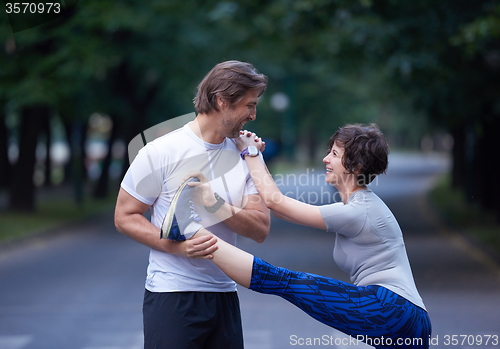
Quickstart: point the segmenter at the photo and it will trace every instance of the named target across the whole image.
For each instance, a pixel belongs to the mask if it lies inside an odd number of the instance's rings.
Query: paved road
[[[141,303],[148,250],[114,231],[110,214],[83,223],[63,227],[49,236],[21,244],[0,249],[0,349],[138,349],[142,347],[141,318]],[[402,226],[410,259],[418,287],[431,315],[434,327],[433,348],[500,348],[500,344],[492,345],[494,338],[490,338],[488,346],[484,344],[489,335],[500,335],[500,268],[482,254],[469,246],[455,234],[445,229],[423,195],[436,178],[436,173],[446,170],[446,161],[438,157],[394,154],[391,158],[390,172],[371,186],[390,206]],[[275,349],[301,347],[314,348],[359,348],[368,346],[343,345],[341,334],[319,323],[278,297],[259,294],[240,288],[240,296],[247,349]],[[335,266],[332,257],[334,235],[325,232],[289,224],[279,220],[273,220],[272,233],[265,243],[257,244],[245,239],[240,239],[239,246],[275,264],[291,268],[339,278],[347,281],[346,275]],[[301,178],[299,174],[282,179],[282,190],[318,204],[335,196],[332,188],[322,184],[322,170],[308,170]],[[448,336],[457,335],[458,345],[446,345]],[[466,341],[475,344],[481,339],[482,345],[468,345]],[[307,188],[297,191],[297,184]],[[310,194],[314,190],[321,195]],[[314,346],[314,341],[323,340]]]

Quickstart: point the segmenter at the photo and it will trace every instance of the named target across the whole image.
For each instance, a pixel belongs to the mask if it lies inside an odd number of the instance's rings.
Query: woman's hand
[[[210,185],[207,179],[202,172],[198,171],[192,171],[187,175],[185,179],[192,177],[198,178],[201,182],[190,182],[186,185],[197,188],[194,193],[193,197],[195,201],[204,205],[205,206],[210,207],[214,205],[217,201]]]
[[[242,151],[248,147],[249,146],[255,146],[261,152],[263,152],[265,148],[265,142],[262,141],[262,138],[258,137],[256,134],[246,130],[242,130],[244,131],[240,131],[240,136],[236,139],[236,143],[240,151]]]

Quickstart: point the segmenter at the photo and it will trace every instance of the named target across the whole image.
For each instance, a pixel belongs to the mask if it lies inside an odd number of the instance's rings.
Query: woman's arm
[[[254,157],[246,156],[245,159],[251,175],[253,182],[266,206],[276,213],[282,218],[293,223],[309,226],[320,229],[326,229],[325,223],[318,206],[310,205],[288,197],[282,194],[265,166],[260,159],[260,157]],[[242,150],[251,145],[256,146],[259,150],[262,149],[262,140],[254,134],[245,131],[237,140],[238,147]]]

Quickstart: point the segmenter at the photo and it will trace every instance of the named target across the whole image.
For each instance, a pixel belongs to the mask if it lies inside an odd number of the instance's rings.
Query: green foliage
[[[450,176],[443,176],[435,188],[431,191],[430,196],[433,203],[448,221],[453,223],[453,228],[458,228],[470,236],[484,246],[486,246],[500,255],[500,236],[498,233],[500,230],[500,225],[495,216],[495,213],[490,210],[485,210],[478,205],[473,203],[467,202],[462,191],[451,188]]]
[[[331,120],[331,115],[335,115],[335,126],[351,119],[367,117],[360,106],[366,103],[366,94],[359,100],[359,85],[353,89],[353,79],[365,68],[364,51],[375,52],[380,49],[378,43],[380,20],[371,10],[371,1],[295,1],[282,0],[272,2],[250,1],[237,2],[210,1],[199,4],[182,1],[150,1],[147,6],[138,1],[115,2],[87,1],[78,5],[68,18],[30,29],[13,35],[8,33],[8,26],[3,27],[2,37],[11,44],[11,53],[2,56],[1,84],[0,89],[10,101],[19,107],[35,103],[45,103],[68,110],[68,104],[89,105],[127,120],[134,117],[123,96],[118,96],[109,89],[113,73],[124,64],[138,95],[155,83],[160,83],[159,94],[148,107],[149,124],[193,110],[191,102],[197,82],[215,63],[228,59],[239,59],[251,62],[271,78],[271,86],[290,76],[294,77],[298,130],[321,131],[325,128],[315,124]],[[91,110],[78,107],[81,113],[90,114]]]
[[[385,64],[387,74],[394,81],[398,82],[408,95],[412,96],[416,107],[429,115],[434,123],[446,128],[459,124],[473,115],[482,118],[484,103],[491,102],[488,89],[495,88],[490,82],[491,74],[495,74],[495,68],[474,57],[467,57],[457,43],[456,37],[462,32],[469,32],[480,24],[473,22],[483,15],[490,1],[474,1],[470,0],[433,2],[433,1],[413,1],[411,4],[388,1],[378,2],[375,10],[381,18],[383,35],[380,42],[381,50],[370,58]]]
[[[473,21],[462,26],[460,32],[455,36],[451,38],[451,43],[455,45],[464,45],[469,55],[471,55],[487,48],[492,41],[500,37],[500,4],[496,4],[492,3],[486,5],[486,14],[475,19]]]
[[[447,88],[451,84],[467,89],[473,77],[456,73],[466,63],[456,45],[475,43],[496,37],[499,31],[498,6],[488,8],[485,1],[415,1],[410,4],[391,1],[351,1],[315,0],[262,2],[257,0],[239,2],[209,1],[198,4],[176,0],[172,1],[151,1],[146,5],[138,1],[109,2],[103,1],[87,1],[77,5],[70,17],[11,35],[5,17],[0,34],[10,52],[1,56],[0,91],[18,106],[44,102],[55,106],[76,95],[105,109],[120,109],[120,99],[88,99],[83,90],[102,84],[105,90],[114,69],[126,63],[140,94],[153,83],[159,82],[161,100],[155,100],[149,108],[155,111],[187,112],[192,110],[191,101],[196,84],[207,70],[217,62],[232,58],[250,61],[272,78],[271,84],[293,75],[297,83],[297,106],[316,106],[299,112],[299,129],[312,127],[312,120],[326,119],[325,114],[351,114],[351,107],[359,96],[359,86],[353,91],[352,86],[369,70],[381,71],[393,81],[398,81],[423,111],[433,111],[433,119],[439,118],[438,123],[446,123],[475,109],[463,97],[468,91]],[[317,114],[301,124],[301,115]],[[392,83],[379,78],[387,90]],[[359,117],[359,111],[352,111],[352,118]],[[163,118],[150,115],[152,122]],[[308,103],[313,94],[317,100]],[[362,94],[376,93],[377,89]],[[324,91],[323,95],[311,92]]]

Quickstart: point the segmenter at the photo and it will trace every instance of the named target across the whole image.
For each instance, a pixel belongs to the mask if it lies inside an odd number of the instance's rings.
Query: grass
[[[88,198],[79,206],[71,197],[59,197],[43,199],[37,202],[37,210],[31,213],[7,211],[0,212],[0,242],[3,242],[29,236],[61,225],[69,222],[79,220],[92,215],[103,211],[113,209],[117,195],[114,194],[103,200],[99,200]]]
[[[462,191],[452,188],[449,175],[444,175],[430,194],[431,199],[438,209],[453,226],[458,228],[481,245],[485,246],[495,254],[500,256],[500,224],[497,220],[494,212],[487,211],[481,208],[476,204],[467,202]]]

